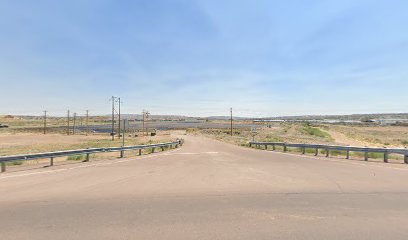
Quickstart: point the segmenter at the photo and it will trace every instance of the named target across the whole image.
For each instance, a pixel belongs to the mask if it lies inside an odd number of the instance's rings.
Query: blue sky
[[[88,109],[95,114],[110,112],[109,98],[113,95],[122,97],[124,113],[138,113],[147,108],[153,114],[180,114],[197,116],[228,115],[229,107],[233,107],[237,115],[251,117],[315,114],[338,114],[392,112],[408,112],[408,1],[388,0],[367,1],[361,0],[297,0],[280,1],[268,0],[200,0],[132,0],[94,0],[46,1],[0,0],[0,114],[39,114],[46,109],[53,115],[64,114],[67,109],[80,113]]]

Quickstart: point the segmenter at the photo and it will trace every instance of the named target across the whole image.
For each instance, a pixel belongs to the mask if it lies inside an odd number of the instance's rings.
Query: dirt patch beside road
[[[0,135],[0,155],[11,155],[26,154],[44,152],[77,149],[100,147],[115,147],[122,146],[122,140],[117,138],[112,142],[111,137],[106,134],[98,134],[86,136],[87,135],[74,135],[52,134],[42,135],[44,134],[30,134],[24,133],[22,134],[4,134]],[[159,132],[159,134],[155,136],[133,137],[125,136],[125,146],[165,142],[175,140],[177,137],[170,132]]]

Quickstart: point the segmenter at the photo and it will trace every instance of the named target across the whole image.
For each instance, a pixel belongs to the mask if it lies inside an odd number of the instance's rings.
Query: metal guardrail
[[[283,151],[286,152],[288,147],[300,148],[304,155],[307,149],[315,149],[315,156],[319,155],[319,149],[323,149],[326,153],[326,157],[330,157],[330,151],[346,151],[346,159],[350,159],[350,152],[363,152],[365,161],[368,161],[369,153],[384,153],[384,162],[388,163],[389,154],[399,154],[404,156],[404,163],[408,164],[408,149],[400,148],[378,148],[364,147],[342,146],[332,145],[310,144],[299,144],[276,142],[252,142],[254,141],[250,142],[249,141],[250,147],[254,146],[257,148],[261,148],[263,145],[267,150],[268,146],[272,146],[272,150],[276,150],[276,146],[280,146],[283,147]]]
[[[104,148],[95,148],[72,150],[60,151],[43,153],[39,153],[23,155],[4,156],[0,156],[1,172],[6,172],[6,163],[16,161],[26,161],[38,159],[43,159],[50,158],[50,166],[54,166],[54,158],[59,157],[69,156],[76,155],[86,155],[84,162],[88,162],[90,158],[90,154],[96,153],[115,152],[120,152],[120,157],[123,158],[125,151],[135,150],[139,150],[139,155],[141,155],[143,149],[151,149],[152,153],[154,153],[156,148],[160,148],[164,151],[164,148],[177,148],[183,145],[184,140],[181,139],[174,142],[170,142],[155,144],[144,145],[132,146],[116,147]]]

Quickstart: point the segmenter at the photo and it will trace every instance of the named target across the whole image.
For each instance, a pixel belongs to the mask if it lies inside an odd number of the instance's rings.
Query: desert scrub
[[[384,153],[379,153],[372,152],[368,153],[368,158],[375,159],[379,159],[384,158]],[[362,159],[365,155],[365,153],[361,152],[352,152],[351,155],[354,156],[361,157]],[[390,155],[389,158],[392,158]]]
[[[249,143],[241,143],[240,146],[245,147],[249,147]]]
[[[334,150],[330,150],[330,155],[335,156],[337,156],[346,155],[346,151]]]
[[[379,159],[384,158],[384,153],[379,153],[371,152],[373,153],[368,153],[368,158]]]
[[[313,154],[317,151],[313,148],[306,148],[305,151],[305,153],[312,154]]]
[[[156,147],[155,149],[154,147],[154,152],[159,152],[168,150],[168,148],[164,148],[164,149],[163,151],[161,147]],[[152,154],[153,152],[153,148],[147,148],[146,150],[147,154]]]
[[[271,134],[268,134],[266,135],[264,140],[267,142],[283,142],[283,139],[281,137],[275,136]]]
[[[83,154],[79,155],[72,155],[67,157],[67,160],[75,161],[79,161],[85,159],[85,155]]]
[[[318,137],[331,139],[331,137],[329,133],[323,131],[318,128],[309,126],[310,125],[307,125],[302,128],[303,132],[307,134],[312,136],[316,136]]]
[[[12,166],[16,166],[24,164],[23,163],[23,161],[13,161],[6,163],[7,165]]]

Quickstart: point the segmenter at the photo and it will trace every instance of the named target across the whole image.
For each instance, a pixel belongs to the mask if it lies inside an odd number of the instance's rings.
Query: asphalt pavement
[[[360,239],[408,239],[408,166],[401,164],[391,164],[288,154],[240,147],[201,137],[185,136],[185,143],[182,148],[154,154],[121,159],[97,161],[21,171],[0,174],[0,240],[25,239],[29,240],[60,239],[178,239]]]

